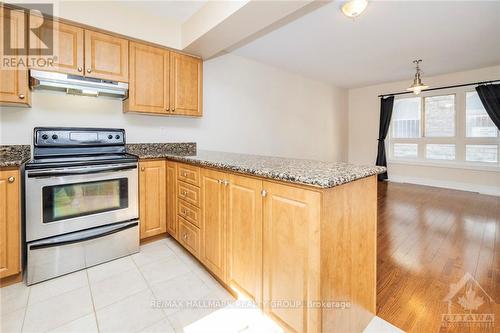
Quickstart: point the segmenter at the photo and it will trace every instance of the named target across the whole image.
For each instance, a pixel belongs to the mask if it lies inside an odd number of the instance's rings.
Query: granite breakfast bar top
[[[169,149],[164,149],[156,144],[135,144],[134,147],[128,147],[128,152],[137,156],[141,159],[165,158],[200,166],[211,167],[229,171],[257,176],[270,179],[322,188],[329,188],[381,173],[385,171],[384,167],[365,165],[355,165],[346,163],[332,162],[254,155],[201,150],[185,149],[181,151],[173,151]]]
[[[30,159],[31,155],[30,145],[0,145],[0,167],[18,167]]]

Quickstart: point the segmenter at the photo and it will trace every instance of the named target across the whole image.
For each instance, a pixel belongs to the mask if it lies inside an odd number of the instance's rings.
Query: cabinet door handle
[[[25,95],[24,94],[20,94],[18,97],[20,98],[18,99],[24,99],[25,97]]]
[[[91,73],[92,72],[91,68],[88,68],[87,71],[87,73]]]
[[[268,193],[264,188],[261,192],[261,196],[264,197],[266,197]]]
[[[15,177],[14,176],[10,176],[9,178],[8,176],[8,182],[10,183],[14,183],[15,179]]]
[[[228,180],[224,180],[223,182],[224,186],[228,186],[229,185],[229,181]]]
[[[83,70],[83,68],[81,67],[79,67],[77,68],[78,72],[82,72]]]
[[[141,167],[140,169],[141,171],[145,171],[145,167]]]
[[[169,112],[170,110],[170,108],[168,106],[166,109],[166,112]]]
[[[170,110],[173,112],[175,112],[175,107],[174,107]]]

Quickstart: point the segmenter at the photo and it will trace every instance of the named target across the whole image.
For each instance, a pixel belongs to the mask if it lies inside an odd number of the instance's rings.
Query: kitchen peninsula
[[[187,144],[128,144],[127,151],[140,157],[140,190],[153,198],[153,193],[166,202],[166,213],[151,200],[145,200],[145,194],[141,195],[141,231],[146,237],[167,232],[189,251],[223,284],[236,295],[257,302],[272,319],[288,331],[299,332],[351,332],[363,330],[375,314],[376,280],[376,266],[377,174],[384,171],[382,167],[353,165],[349,164],[197,150],[195,143]],[[300,302],[300,306],[279,306],[279,302]],[[324,302],[319,307],[317,301]]]

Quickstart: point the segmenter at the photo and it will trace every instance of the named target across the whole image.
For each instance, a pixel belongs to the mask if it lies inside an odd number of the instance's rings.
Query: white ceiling
[[[385,82],[411,79],[414,73],[412,59],[423,58],[423,75],[434,75],[500,64],[500,1],[371,1],[363,14],[354,20],[345,17],[340,11],[338,2],[328,4],[233,51],[234,53],[311,77],[329,82],[341,87],[356,87]]]
[[[204,5],[209,1],[207,0],[186,0],[174,1],[159,0],[155,1],[115,1],[114,3],[118,6],[122,6],[129,9],[142,11],[144,13],[154,16],[170,20],[174,20],[178,23],[181,24],[188,20],[188,19]]]

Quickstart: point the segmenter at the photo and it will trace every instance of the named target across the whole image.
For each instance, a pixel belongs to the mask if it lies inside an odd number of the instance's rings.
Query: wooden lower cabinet
[[[283,328],[284,332],[308,333],[325,332],[361,332],[375,315],[376,275],[376,255],[377,187],[376,176],[369,177],[329,189],[322,189],[264,180],[252,176],[248,177],[201,167],[199,187],[185,182],[179,174],[179,162],[176,168],[169,168],[168,174],[176,172],[177,191],[168,190],[169,196],[176,198],[176,232],[168,230],[177,236],[178,242],[199,259],[206,268],[240,298],[255,301],[272,320]],[[318,301],[339,302],[328,304],[324,307],[318,306]],[[340,302],[348,306],[339,308]]]
[[[178,227],[176,215],[176,207],[177,203],[176,194],[176,172],[177,166],[175,162],[166,161],[166,166],[167,189],[166,198],[167,202],[166,205],[167,213],[166,219],[167,225],[166,227],[169,234],[176,239],[178,239]]]
[[[227,259],[226,280],[227,285],[241,297],[260,303],[262,296],[262,198],[261,194],[262,188],[262,181],[257,179],[233,175],[229,175],[229,185],[227,191],[227,216],[226,233],[227,237],[226,246]]]
[[[201,231],[202,235],[201,240],[201,261],[218,277],[223,281],[225,276],[225,260],[226,256],[225,235],[225,188],[224,181],[228,175],[224,173],[207,169],[202,169],[201,174],[201,204],[202,208]]]
[[[0,278],[4,278],[12,276],[21,272],[20,257],[20,174],[19,170],[0,170]]]
[[[307,306],[307,302],[312,302],[320,299],[320,252],[319,244],[320,212],[320,193],[269,182],[264,182],[263,186],[267,193],[264,203],[263,282],[263,290],[264,310],[272,319],[291,332],[320,332],[320,310]],[[279,301],[290,302],[291,306],[285,303],[280,305]],[[271,305],[271,301],[279,302]]]
[[[166,196],[167,185],[166,180],[166,161],[162,160],[153,160],[149,161],[139,161],[139,207],[140,229],[140,238],[142,239],[164,233],[167,231],[166,217],[167,219],[166,210],[167,205]]]

